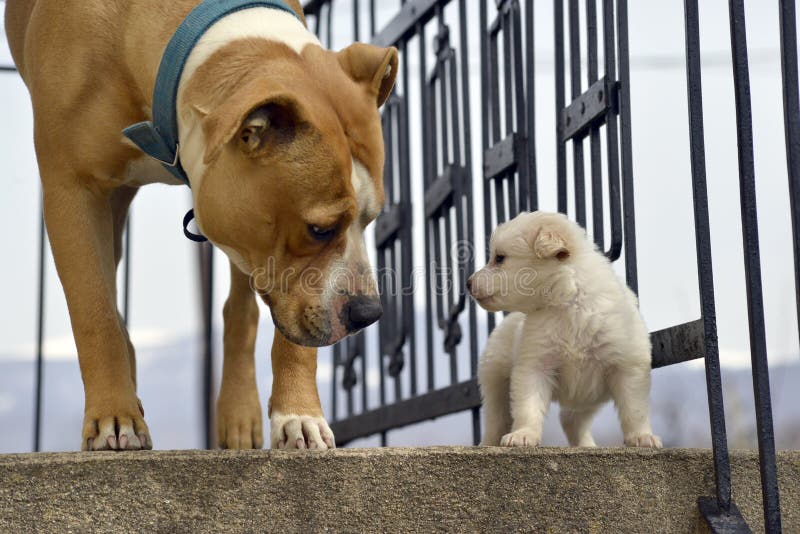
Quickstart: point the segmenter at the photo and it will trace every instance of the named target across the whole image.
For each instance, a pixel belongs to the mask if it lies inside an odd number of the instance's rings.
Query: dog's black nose
[[[382,306],[379,297],[375,296],[358,295],[352,298],[347,302],[346,319],[346,326],[349,331],[355,331],[366,327],[378,320],[382,314]]]
[[[471,292],[472,282],[472,276],[470,276],[467,280],[466,282],[466,286],[467,290]]]

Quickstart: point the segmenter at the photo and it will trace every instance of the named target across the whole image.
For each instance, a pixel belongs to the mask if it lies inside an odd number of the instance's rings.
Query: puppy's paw
[[[221,393],[217,406],[217,424],[219,447],[225,449],[258,449],[263,448],[262,413],[257,391],[239,398]]]
[[[511,432],[505,435],[501,438],[500,445],[504,447],[535,447],[540,445],[541,439],[541,433],[525,428]]]
[[[86,451],[113,450],[131,450],[152,449],[152,442],[147,425],[144,421],[141,403],[135,398],[135,403],[128,407],[113,409],[106,408],[99,410],[89,406],[86,411],[83,425],[81,450]]]
[[[270,422],[270,436],[271,448],[284,449],[308,449],[325,450],[335,448],[335,442],[333,433],[324,418],[311,416],[288,414],[284,415],[278,412],[273,412]]]
[[[655,448],[662,448],[662,442],[659,437],[650,433],[639,433],[637,434],[633,434],[626,436],[624,442],[626,446],[632,447]]]

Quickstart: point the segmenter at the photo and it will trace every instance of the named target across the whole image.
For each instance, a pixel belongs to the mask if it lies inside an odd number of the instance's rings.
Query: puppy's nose
[[[378,320],[382,314],[382,306],[379,297],[375,296],[358,295],[352,298],[347,302],[346,319],[346,326],[349,331],[355,331],[366,327]]]
[[[471,275],[466,282],[466,286],[467,290],[471,293],[472,289],[472,282],[474,275]]]

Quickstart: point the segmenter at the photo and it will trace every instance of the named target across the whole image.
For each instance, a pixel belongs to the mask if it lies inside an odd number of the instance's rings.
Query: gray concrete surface
[[[621,449],[548,449],[452,448],[357,449],[317,452],[252,451],[183,451],[104,453],[50,453],[0,456],[0,532],[343,532],[481,532],[517,531],[617,533],[659,532],[694,532],[698,529],[697,496],[713,494],[714,477],[710,450],[678,449],[656,451]],[[734,498],[754,532],[763,531],[757,452],[744,451],[732,453]],[[800,452],[780,452],[779,467],[784,532],[800,532]]]

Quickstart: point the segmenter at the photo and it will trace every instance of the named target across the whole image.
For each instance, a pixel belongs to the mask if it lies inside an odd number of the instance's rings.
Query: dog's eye
[[[506,257],[505,255],[497,254],[495,257],[495,263],[499,265],[500,264],[501,264],[505,261]]]
[[[314,225],[308,225],[308,230],[312,237],[317,240],[322,242],[326,242],[330,240],[334,235],[336,231],[337,227],[333,226],[328,228],[325,228]]]

